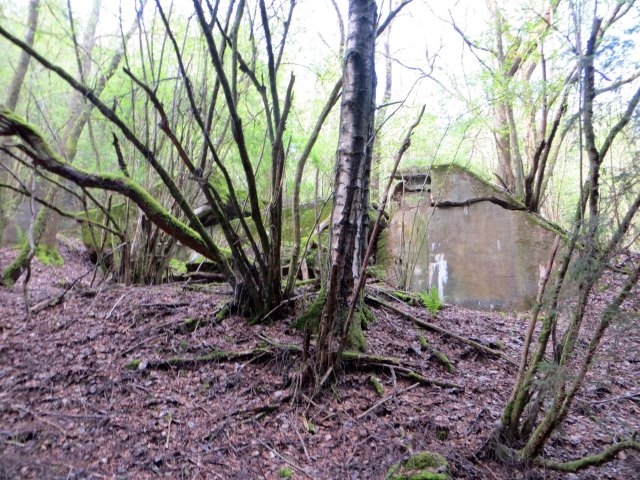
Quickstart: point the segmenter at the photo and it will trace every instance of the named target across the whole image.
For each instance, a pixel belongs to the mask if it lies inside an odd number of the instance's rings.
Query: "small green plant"
[[[287,479],[292,478],[293,474],[293,470],[291,468],[287,467],[284,467],[279,470],[279,477]]]
[[[131,361],[126,365],[126,367],[127,369],[134,370],[138,369],[140,365],[141,361],[140,359],[135,359]]]
[[[437,315],[442,306],[442,302],[440,298],[439,293],[436,287],[432,287],[428,292],[424,291],[420,292],[420,298],[424,306],[433,316]]]
[[[313,434],[316,433],[316,428],[314,424],[309,420],[304,417],[303,418],[303,423],[305,428],[308,432]]]

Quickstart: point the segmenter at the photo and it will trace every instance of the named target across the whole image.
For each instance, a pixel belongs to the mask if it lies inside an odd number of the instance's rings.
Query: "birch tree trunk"
[[[374,0],[349,0],[348,33],[343,71],[343,93],[340,115],[339,143],[336,158],[336,174],[334,188],[334,202],[331,218],[330,263],[326,302],[322,313],[317,348],[317,360],[320,371],[327,371],[333,364],[332,345],[336,332],[341,330],[340,320],[344,315],[354,290],[354,286],[362,272],[361,259],[367,237],[370,172],[372,155],[375,90],[376,79],[375,75],[374,54],[376,30],[376,5]]]

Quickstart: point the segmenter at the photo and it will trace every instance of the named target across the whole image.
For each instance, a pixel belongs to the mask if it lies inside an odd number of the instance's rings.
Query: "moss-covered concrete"
[[[81,236],[83,244],[89,249],[97,251],[102,247],[103,231],[87,223],[83,223],[81,227]],[[112,206],[109,213],[118,224],[118,228],[124,228],[127,214],[127,204],[123,202]],[[87,219],[99,224],[104,224],[106,216],[104,212],[98,208],[90,209],[85,212],[78,212],[76,215],[80,218]],[[117,245],[117,240],[111,233],[107,233],[104,244],[108,248],[112,248],[113,245]],[[98,245],[94,244],[98,241]]]
[[[537,292],[539,279],[546,264],[555,236],[562,233],[558,227],[536,215],[520,210],[524,208],[521,202],[467,169],[457,165],[439,165],[430,170],[430,184],[423,192],[409,191],[395,200],[387,232],[386,252],[380,252],[379,258],[384,261],[388,279],[392,284],[418,292],[436,290],[441,301],[477,309],[496,310],[527,310],[532,305]],[[442,207],[431,206],[444,202],[454,206]]]

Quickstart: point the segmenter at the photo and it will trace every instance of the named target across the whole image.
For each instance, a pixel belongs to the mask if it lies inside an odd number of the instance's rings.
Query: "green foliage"
[[[139,367],[141,363],[141,360],[139,359],[135,359],[131,361],[126,365],[127,370],[128,369],[133,370],[137,370]]]
[[[443,442],[447,440],[449,435],[449,430],[446,428],[440,428],[436,430],[436,434],[439,441]]]
[[[316,428],[314,424],[309,420],[305,417],[303,417],[303,423],[307,432],[314,434],[316,433]]]
[[[279,470],[279,477],[282,478],[288,479],[293,477],[293,470],[289,467],[284,467]]]
[[[42,264],[52,266],[60,266],[64,265],[64,259],[60,254],[55,246],[51,246],[41,244],[37,247],[35,256]]]
[[[429,311],[431,315],[436,316],[441,308],[442,306],[442,302],[439,296],[439,293],[436,287],[432,287],[428,292],[424,291],[420,292],[420,298],[422,302],[424,307]]]
[[[371,265],[367,267],[367,274],[368,276],[376,279],[377,280],[383,280],[387,277],[385,268],[381,265]]]
[[[185,261],[181,261],[175,258],[172,258],[169,262],[169,266],[175,273],[179,274],[183,274],[187,272],[186,263]]]

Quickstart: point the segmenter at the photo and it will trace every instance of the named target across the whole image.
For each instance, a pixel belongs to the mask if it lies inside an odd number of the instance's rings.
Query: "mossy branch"
[[[557,462],[541,458],[535,459],[535,464],[542,467],[566,473],[574,473],[590,467],[600,466],[614,459],[619,452],[626,450],[632,450],[640,452],[640,443],[634,438],[622,441],[612,445],[600,453],[592,456],[584,457],[580,459],[568,462]]]
[[[169,235],[189,247],[220,265],[226,278],[233,279],[233,274],[230,270],[227,262],[219,251],[212,250],[203,240],[199,234],[167,211],[142,187],[132,179],[120,177],[112,174],[94,174],[64,162],[50,147],[36,128],[5,108],[0,113],[0,136],[18,136],[29,148],[29,154],[36,164],[46,170],[73,182],[81,187],[108,190],[120,193],[131,199],[147,216],[150,220]]]

